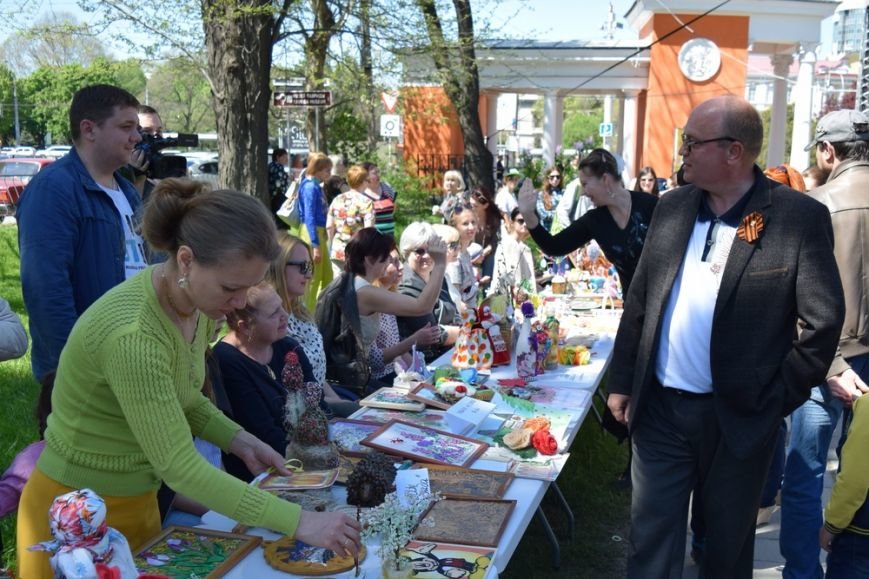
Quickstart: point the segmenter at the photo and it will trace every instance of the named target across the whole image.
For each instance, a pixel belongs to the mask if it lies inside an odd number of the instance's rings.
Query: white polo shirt
[[[661,336],[656,359],[656,376],[662,385],[695,393],[712,393],[712,382],[710,348],[713,315],[721,281],[740,219],[750,196],[750,192],[720,218],[712,213],[704,197],[676,279],[664,312]]]

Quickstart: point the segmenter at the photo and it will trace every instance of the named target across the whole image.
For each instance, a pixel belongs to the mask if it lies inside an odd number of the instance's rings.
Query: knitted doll
[[[285,364],[281,375],[282,381],[287,390],[287,397],[285,407],[285,425],[288,435],[288,444],[285,455],[288,459],[295,458],[301,461],[305,470],[332,469],[339,465],[339,454],[333,443],[328,440],[328,421],[319,404],[323,393],[321,384],[314,382],[305,382],[297,354],[291,350],[285,357]]]

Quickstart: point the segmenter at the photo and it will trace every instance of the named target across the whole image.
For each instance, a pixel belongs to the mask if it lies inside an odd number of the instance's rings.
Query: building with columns
[[[635,0],[624,17],[628,24],[639,32],[639,41],[587,41],[551,42],[511,40],[487,43],[477,49],[481,96],[478,110],[491,152],[496,153],[498,125],[498,94],[538,94],[544,101],[542,157],[550,163],[562,141],[563,99],[569,95],[607,95],[617,102],[612,150],[621,154],[631,175],[641,166],[650,165],[663,175],[677,167],[681,131],[692,108],[712,96],[726,94],[745,96],[749,74],[749,55],[768,58],[772,66],[771,122],[767,158],[758,160],[762,164],[778,164],[786,161],[800,169],[808,165],[808,154],[802,150],[809,141],[813,110],[812,88],[821,21],[835,12],[836,0],[734,0],[719,8],[719,0],[668,0],[667,5],[651,0]],[[407,84],[402,90],[404,124],[403,155],[425,171],[459,167],[463,150],[461,133],[452,107],[442,88],[431,84],[433,64],[426,55],[406,56],[404,63]],[[789,70],[797,66],[797,80],[791,91],[795,96],[795,119],[790,151],[785,151],[785,137]]]

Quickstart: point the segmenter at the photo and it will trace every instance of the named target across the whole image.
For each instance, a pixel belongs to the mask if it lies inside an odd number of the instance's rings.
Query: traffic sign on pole
[[[394,93],[384,91],[381,94],[381,98],[387,113],[392,113],[396,107],[398,99],[398,95]]]
[[[604,137],[613,137],[613,123],[600,123],[599,128],[599,136]]]
[[[303,90],[290,90],[286,91],[278,91],[273,93],[273,104],[277,107],[315,107],[330,106],[332,102],[332,92],[324,90],[305,91]]]
[[[380,116],[380,133],[382,137],[393,137],[397,138],[401,136],[401,117],[398,115],[385,114]]]

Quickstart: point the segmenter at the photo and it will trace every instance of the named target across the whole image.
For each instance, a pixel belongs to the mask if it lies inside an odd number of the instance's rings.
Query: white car
[[[216,159],[208,160],[188,159],[188,176],[192,179],[211,183],[214,187],[218,187],[218,162]]]
[[[14,149],[12,153],[12,157],[36,157],[36,150],[34,147],[26,146],[19,146]]]
[[[37,157],[52,158],[56,160],[68,154],[72,148],[70,145],[53,145],[44,149],[36,151],[35,156]]]

